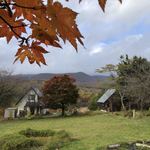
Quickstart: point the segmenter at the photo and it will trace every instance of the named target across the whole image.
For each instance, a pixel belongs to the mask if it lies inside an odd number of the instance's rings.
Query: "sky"
[[[77,0],[70,0],[70,2],[65,2],[65,0],[59,0],[65,5],[63,6],[68,6],[75,11],[79,13],[76,21],[81,32],[84,37],[84,43],[85,47],[81,46],[78,42],[78,54],[75,50],[68,42],[64,45],[62,45],[64,49],[61,49],[50,47],[46,49],[51,53],[46,54],[45,57],[47,62],[47,66],[42,65],[41,68],[35,64],[31,65],[26,61],[22,65],[19,61],[13,64],[14,58],[17,48],[17,44],[16,40],[12,40],[9,45],[6,43],[5,39],[0,39],[0,69],[5,69],[13,71],[16,74],[24,74],[47,73],[59,73],[80,72],[84,72],[88,74],[96,74],[95,70],[104,66],[107,64],[117,64],[121,55],[127,54],[131,57],[135,55],[144,57],[150,60],[150,0],[124,0],[122,5],[116,0],[108,0],[105,13],[103,13],[98,4],[97,0],[84,0],[79,4]]]

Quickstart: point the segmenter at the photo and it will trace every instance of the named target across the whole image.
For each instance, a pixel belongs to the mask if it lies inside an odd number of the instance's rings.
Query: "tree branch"
[[[42,9],[40,8],[34,7],[30,7],[19,5],[16,3],[9,3],[9,5],[11,5],[22,8],[26,9],[30,9],[35,10]]]
[[[20,5],[16,3],[8,3],[6,2],[8,1],[4,0],[4,2],[1,2],[0,5],[2,8],[0,9],[5,9],[6,7],[9,12],[12,17],[12,13],[13,14],[11,9],[10,6],[10,5],[22,8],[26,9],[30,9],[35,10],[42,9],[39,7],[29,7]]]
[[[0,20],[1,18],[5,24],[6,23],[14,34],[19,38],[21,39],[21,44],[19,45],[23,45],[23,44],[25,41],[28,46],[28,42],[29,38],[26,38],[19,35],[14,29],[17,28],[22,27],[22,25],[20,26],[13,26],[8,23],[2,16],[0,16]]]
[[[11,8],[10,9],[9,5],[6,0],[4,0],[4,3],[7,9],[10,16],[11,17],[12,17],[12,13],[13,15]]]

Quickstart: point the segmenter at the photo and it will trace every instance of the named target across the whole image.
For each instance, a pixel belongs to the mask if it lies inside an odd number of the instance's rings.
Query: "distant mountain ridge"
[[[76,79],[76,82],[81,83],[93,83],[99,80],[105,79],[109,77],[108,76],[102,75],[89,75],[85,73],[81,72],[76,72],[78,73],[63,73],[57,74],[51,73],[47,73],[31,74],[22,74],[14,75],[15,78],[18,78],[22,80],[46,80],[50,79],[55,76],[62,75],[66,74]]]

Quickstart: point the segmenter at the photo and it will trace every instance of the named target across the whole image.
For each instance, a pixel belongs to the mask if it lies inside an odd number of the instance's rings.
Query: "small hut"
[[[117,94],[116,89],[109,89],[98,99],[97,104],[101,110],[104,110],[112,112],[115,111],[119,111],[121,110],[121,106],[120,101],[119,101],[117,96],[116,96]]]
[[[8,108],[6,109],[5,110],[4,115],[4,119],[11,119],[16,118],[17,113],[17,109],[15,108]]]

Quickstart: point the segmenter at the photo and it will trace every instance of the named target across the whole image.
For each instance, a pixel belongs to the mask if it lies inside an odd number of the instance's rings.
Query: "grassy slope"
[[[0,136],[6,135],[7,134],[16,133],[21,130],[28,128],[39,129],[46,129],[65,130],[71,133],[72,133],[72,135],[80,140],[74,142],[63,149],[72,150],[83,150],[87,149],[90,150],[94,150],[98,147],[100,146],[104,146],[108,144],[113,144],[119,142],[146,139],[146,140],[150,139],[150,118],[136,119],[136,120],[124,118],[120,116],[111,115],[106,114],[104,115],[87,116],[81,117],[76,117],[68,118],[60,119],[62,118],[54,119],[47,119],[31,120],[9,121],[5,121],[0,123]]]

